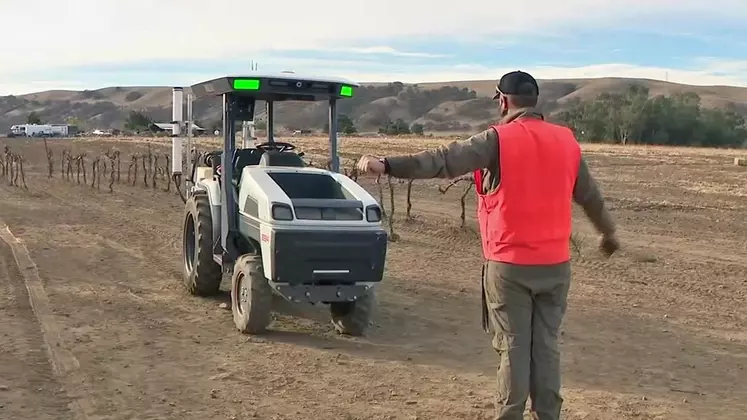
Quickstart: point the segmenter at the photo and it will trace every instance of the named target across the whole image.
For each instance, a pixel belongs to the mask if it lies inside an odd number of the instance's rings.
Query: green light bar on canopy
[[[260,80],[256,79],[235,79],[233,82],[233,88],[236,90],[260,90]]]
[[[340,96],[347,97],[352,97],[353,95],[353,86],[344,85],[340,87],[340,93],[339,91]]]

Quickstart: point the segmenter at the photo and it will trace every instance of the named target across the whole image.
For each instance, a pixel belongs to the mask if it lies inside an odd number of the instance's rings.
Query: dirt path
[[[73,415],[68,406],[70,401],[53,370],[40,326],[32,309],[23,277],[15,260],[11,247],[0,240],[0,317],[3,321],[0,325],[0,413],[4,418],[13,419],[74,420]]]
[[[76,381],[53,375],[38,325],[30,313],[19,272],[3,251],[0,269],[8,270],[2,310],[9,323],[4,324],[0,369],[0,399],[0,414],[20,419],[72,419],[68,399],[90,401],[84,413],[89,419],[302,419],[310,417],[353,419],[490,419],[496,357],[479,323],[479,245],[474,235],[458,228],[458,190],[442,196],[426,184],[416,184],[413,193],[413,220],[395,225],[402,240],[391,245],[375,325],[368,337],[356,340],[335,335],[322,309],[301,309],[280,303],[272,334],[259,338],[242,336],[233,330],[229,312],[218,308],[226,296],[214,300],[189,297],[180,285],[179,254],[182,205],[176,194],[115,184],[115,194],[43,176],[43,149],[15,144],[29,159],[28,192],[0,181],[0,217],[26,243],[39,272],[64,341],[79,362]],[[739,216],[747,207],[742,196],[721,192],[725,186],[738,184],[744,175],[725,166],[718,176],[696,156],[688,156],[691,165],[651,164],[650,157],[615,156],[598,151],[591,159],[621,226],[626,252],[606,262],[594,254],[592,235],[583,242],[583,258],[575,258],[570,307],[563,329],[565,419],[607,420],[646,419],[743,419],[747,409],[745,288],[747,261]],[[695,192],[689,186],[705,179],[722,188]],[[399,217],[403,217],[405,184],[397,184]],[[86,151],[103,150],[107,144],[86,142]],[[590,232],[588,225],[579,219],[579,232]],[[641,254],[654,257],[650,263],[639,262]],[[43,391],[32,392],[44,381]],[[368,179],[363,184],[376,191]]]

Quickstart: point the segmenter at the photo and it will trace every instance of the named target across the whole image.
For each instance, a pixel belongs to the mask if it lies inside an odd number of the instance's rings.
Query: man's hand
[[[356,167],[361,174],[370,173],[379,175],[385,173],[386,167],[382,160],[378,157],[367,155],[363,155],[357,163]]]
[[[620,248],[619,241],[614,233],[612,234],[605,234],[600,237],[599,244],[599,250],[607,257],[609,257]]]

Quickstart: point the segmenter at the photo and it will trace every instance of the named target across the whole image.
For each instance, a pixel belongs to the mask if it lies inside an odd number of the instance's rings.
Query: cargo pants
[[[560,395],[560,358],[558,346],[559,329],[566,309],[571,273],[570,263],[547,266],[521,266],[489,261],[483,265],[483,326],[486,332],[493,332],[493,346],[499,357],[497,375],[496,420],[522,420],[527,400],[531,398],[531,413],[535,420],[559,420],[563,400]]]

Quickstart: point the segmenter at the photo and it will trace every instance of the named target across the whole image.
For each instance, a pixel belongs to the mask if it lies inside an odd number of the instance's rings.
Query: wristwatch
[[[383,158],[379,159],[379,161],[384,164],[385,169],[384,173],[387,174],[391,173],[390,172],[390,165],[387,159],[386,158]]]

